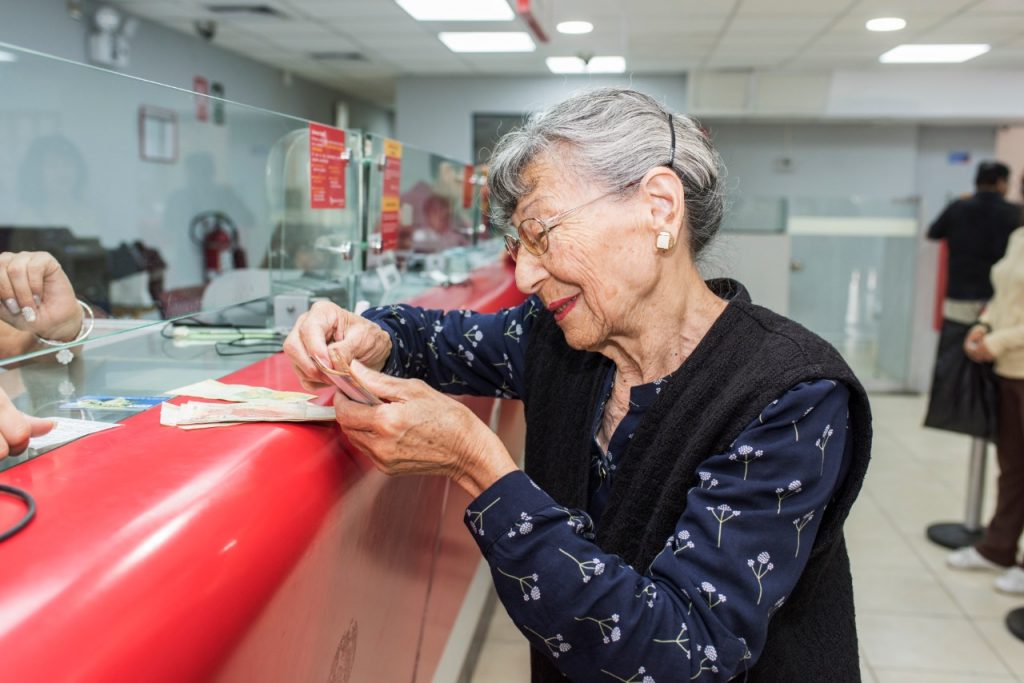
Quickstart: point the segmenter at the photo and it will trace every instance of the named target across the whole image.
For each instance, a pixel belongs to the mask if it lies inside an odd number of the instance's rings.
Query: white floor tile
[[[494,640],[488,640],[480,654],[472,679],[473,683],[530,683],[529,645],[524,638],[521,643],[516,643]]]
[[[998,619],[980,619],[975,621],[976,626],[991,647],[997,651],[1001,659],[1017,677],[1024,679],[1024,641],[1019,640],[1006,629],[1002,616]],[[1016,607],[1024,606],[1024,600],[1018,600]]]
[[[955,673],[965,676],[977,674],[1010,674],[995,652],[968,619],[901,616],[860,615],[858,619],[861,646],[868,662],[875,669],[913,669]]]
[[[932,671],[919,671],[884,669],[875,670],[875,680],[879,683],[986,683],[1015,682],[1019,680],[1013,675],[1002,675],[994,676],[974,674],[968,677],[958,673],[947,673]]]
[[[861,614],[900,614],[924,616],[944,616],[963,617],[963,612],[943,585],[929,573],[868,569],[860,568],[854,575],[854,587],[857,612]]]

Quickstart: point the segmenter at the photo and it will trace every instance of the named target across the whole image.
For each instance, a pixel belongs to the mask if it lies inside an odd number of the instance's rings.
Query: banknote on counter
[[[206,380],[189,385],[167,392],[173,396],[184,396],[244,403],[245,402],[304,402],[316,397],[312,394],[299,392],[275,390],[263,387],[235,384],[228,384],[213,380]]]
[[[271,401],[229,404],[221,404],[197,402],[189,402],[179,405],[164,403],[161,408],[161,425],[185,428],[194,428],[199,425],[224,426],[246,422],[294,422],[333,421],[336,415],[332,406],[321,406],[305,403]]]

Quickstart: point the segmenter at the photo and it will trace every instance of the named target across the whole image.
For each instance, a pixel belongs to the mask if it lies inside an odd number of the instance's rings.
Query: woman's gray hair
[[[653,98],[637,91],[618,88],[600,88],[576,94],[547,110],[530,116],[523,126],[506,134],[498,143],[490,159],[488,180],[492,220],[497,226],[506,227],[520,199],[533,190],[524,179],[525,171],[538,157],[564,145],[569,147],[569,163],[588,182],[595,182],[608,191],[626,187],[639,180],[653,167],[670,165],[681,179],[685,192],[686,226],[689,232],[691,252],[696,258],[718,232],[724,212],[724,168],[708,137],[690,117],[671,113]],[[670,161],[672,134],[669,124],[670,114],[675,128],[675,154]]]

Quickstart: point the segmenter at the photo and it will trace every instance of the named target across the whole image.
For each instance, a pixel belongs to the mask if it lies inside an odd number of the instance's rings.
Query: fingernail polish
[[[12,298],[8,298],[4,302],[6,306],[12,315],[17,315],[20,311],[19,307],[16,300]]]
[[[25,307],[21,312],[26,321],[30,323],[35,322],[37,317],[35,312],[32,307]]]
[[[33,300],[38,307],[41,303],[41,299],[39,295],[33,295]]]

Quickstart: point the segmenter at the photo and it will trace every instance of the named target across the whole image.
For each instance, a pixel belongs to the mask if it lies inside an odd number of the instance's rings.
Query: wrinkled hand
[[[387,402],[377,406],[369,406],[351,401],[339,392],[334,399],[336,419],[351,443],[369,456],[380,470],[389,475],[416,474],[439,474],[447,476],[475,497],[517,467],[499,438],[463,404],[436,391],[420,380],[394,378],[366,368],[356,361],[350,366],[353,373],[370,391]]]
[[[0,255],[0,319],[14,327],[54,341],[69,341],[75,338],[81,330],[83,314],[70,281],[55,258],[47,252],[5,252]]]
[[[995,358],[985,343],[986,329],[981,326],[974,326],[968,333],[964,342],[964,353],[974,362],[981,363],[994,362]]]
[[[294,328],[285,341],[283,349],[305,389],[312,390],[332,384],[321,372],[311,359],[315,357],[329,367],[344,367],[356,360],[375,370],[382,369],[391,353],[391,338],[381,327],[332,303],[326,302],[316,302],[308,312],[300,316]]]
[[[33,417],[18,411],[4,391],[0,390],[0,460],[9,454],[16,455],[25,450],[31,437],[44,435],[53,429],[56,424],[52,421]]]

